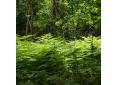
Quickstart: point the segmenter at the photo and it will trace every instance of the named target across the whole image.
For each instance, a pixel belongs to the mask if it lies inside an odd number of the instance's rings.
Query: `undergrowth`
[[[100,85],[100,77],[101,73],[100,68],[100,54],[101,56],[100,47],[100,38],[98,37],[92,37],[92,36],[85,38],[87,37],[83,37],[83,39],[78,40],[68,41],[68,42],[60,38],[55,38],[49,34],[48,34],[39,38],[37,41],[33,42],[27,40],[26,38],[29,38],[26,36],[22,37],[18,37],[17,35],[16,48],[16,55],[17,53],[16,64],[17,75],[16,77],[17,81],[17,85]],[[91,40],[92,38],[92,42]]]

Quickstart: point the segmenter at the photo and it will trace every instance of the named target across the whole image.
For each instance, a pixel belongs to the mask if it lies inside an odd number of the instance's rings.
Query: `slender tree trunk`
[[[52,15],[54,19],[56,16],[56,1],[54,0],[52,2]]]
[[[33,0],[27,0],[26,3],[27,10],[26,13],[27,20],[26,25],[26,36],[28,33],[32,34],[33,32],[33,13],[32,4]]]
[[[56,35],[56,31],[57,27],[55,26],[56,18],[56,13],[57,15],[56,10],[57,12],[56,7],[56,0],[52,0],[52,15],[53,19],[52,22],[53,20],[52,32],[55,36]]]
[[[62,0],[62,2],[61,2],[63,6],[62,5],[61,17],[64,21],[64,11],[65,13],[64,2],[66,0]],[[65,32],[64,31],[66,30],[62,29],[61,28],[62,32],[63,39],[64,37]]]

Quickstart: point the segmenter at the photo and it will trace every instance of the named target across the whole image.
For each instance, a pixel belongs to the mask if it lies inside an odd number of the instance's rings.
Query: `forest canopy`
[[[100,22],[101,16],[101,12],[100,14],[101,9],[100,8],[101,4],[100,0],[17,0],[17,14],[16,18],[17,22],[16,26],[17,28],[17,34],[22,35],[33,34],[37,33],[40,35],[44,34],[51,33],[56,36],[61,36],[68,39],[79,38],[82,36],[90,36],[88,35],[100,36],[101,24],[101,20]]]

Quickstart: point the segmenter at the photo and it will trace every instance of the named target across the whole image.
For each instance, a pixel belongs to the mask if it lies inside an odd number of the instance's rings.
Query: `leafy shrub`
[[[100,85],[100,43],[100,39],[97,37],[93,37],[83,38],[83,40],[78,40],[67,42],[62,39],[58,38],[54,38],[51,34],[49,34],[42,36],[38,41],[34,42],[25,41],[21,41],[23,37],[17,37],[16,47],[17,61],[17,69],[16,67],[17,73],[17,85]],[[91,49],[91,39],[93,40],[92,43],[94,49]]]

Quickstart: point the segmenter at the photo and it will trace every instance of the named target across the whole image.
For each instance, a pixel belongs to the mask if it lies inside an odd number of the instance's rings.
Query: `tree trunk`
[[[26,3],[27,7],[26,5],[27,9],[27,11],[26,15],[27,19],[26,26],[26,36],[28,33],[31,34],[33,33],[33,11],[32,4],[33,0],[27,0]]]
[[[56,7],[56,0],[52,0],[52,22],[53,20],[52,24],[53,22],[52,27],[52,32],[55,36],[56,34],[56,32],[57,28],[55,24],[56,20],[56,13],[57,15],[56,10],[57,12]]]

